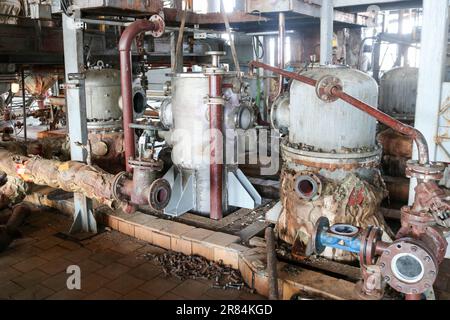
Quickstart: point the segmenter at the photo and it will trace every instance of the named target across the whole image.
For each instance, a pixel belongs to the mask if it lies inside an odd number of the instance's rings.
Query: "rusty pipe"
[[[132,79],[132,67],[131,48],[133,41],[138,34],[145,31],[153,31],[158,32],[164,30],[164,23],[153,22],[148,20],[141,19],[134,22],[127,27],[120,38],[119,46],[120,58],[121,80],[122,103],[123,109],[123,120],[124,140],[126,167],[127,172],[133,172],[132,168],[127,162],[135,157],[135,143],[134,130],[129,126],[133,121],[133,114]]]
[[[396,131],[409,137],[414,140],[417,146],[419,154],[419,163],[423,165],[429,164],[429,151],[427,142],[425,138],[422,133],[418,130],[395,119],[381,111],[342,91],[342,88],[337,87],[333,87],[330,91],[332,95],[339,98],[375,118],[380,122],[391,128]]]
[[[223,105],[216,102],[212,102],[209,106],[210,132],[210,218],[214,220],[219,220],[223,218],[223,138]],[[221,99],[222,95],[222,76],[217,74],[209,74],[209,96],[213,99]]]
[[[10,177],[28,183],[50,187],[63,190],[67,192],[79,193],[89,198],[108,205],[114,209],[118,208],[117,203],[126,211],[130,213],[135,211],[136,207],[140,205],[148,205],[155,210],[163,210],[167,205],[171,196],[171,190],[170,185],[165,179],[154,179],[150,185],[146,188],[136,187],[134,180],[128,173],[124,172],[114,175],[108,173],[99,168],[73,161],[61,162],[62,161],[44,159],[37,157],[31,158],[15,154],[0,148],[0,172],[2,171],[8,175],[8,181]],[[0,205],[3,197],[0,193]],[[7,194],[5,199],[8,200]],[[140,201],[133,201],[136,199]]]
[[[55,160],[48,160],[37,157],[31,158],[15,154],[0,148],[0,171],[4,172],[10,177],[19,178],[17,179],[38,185],[47,186],[69,192],[79,193],[103,203],[107,203],[113,199],[113,186],[116,177],[97,168],[78,162],[73,161],[63,162]],[[130,186],[133,180],[128,180],[119,191],[126,193],[126,196],[131,196],[132,189]]]
[[[370,115],[375,118],[380,122],[400,133],[408,136],[415,141],[419,152],[419,163],[423,165],[429,164],[429,154],[428,145],[426,140],[422,133],[418,130],[397,120],[377,109],[365,103],[342,91],[342,87],[334,86],[328,89],[331,95],[339,98],[360,110]],[[250,62],[250,67],[262,68],[284,76],[315,87],[318,84],[316,80],[291,72],[286,71],[257,61]]]

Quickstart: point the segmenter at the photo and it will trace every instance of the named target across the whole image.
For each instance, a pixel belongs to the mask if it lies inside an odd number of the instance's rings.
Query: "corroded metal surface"
[[[284,168],[281,177],[281,200],[284,207],[278,223],[278,232],[281,239],[291,244],[295,242],[302,244],[299,251],[305,251],[308,242],[314,231],[315,222],[322,216],[328,217],[333,224],[338,223],[349,224],[364,228],[370,225],[378,226],[387,231],[384,239],[389,239],[393,236],[378,209],[386,193],[380,176],[378,176],[378,183],[371,184],[359,178],[354,174],[349,174],[341,181],[335,181],[321,177],[322,181],[322,195],[314,201],[306,201],[297,195],[295,183],[298,173]],[[356,259],[354,255],[337,250],[326,250],[323,255],[336,261],[352,261]]]
[[[112,183],[115,176],[105,172],[98,168],[86,165],[82,163],[72,161],[64,162],[44,159],[37,157],[32,158],[15,155],[5,150],[0,150],[0,169],[6,173],[11,177],[20,179],[26,182],[42,185],[64,190],[64,191],[84,194],[88,197],[103,203],[111,202],[112,196]]]

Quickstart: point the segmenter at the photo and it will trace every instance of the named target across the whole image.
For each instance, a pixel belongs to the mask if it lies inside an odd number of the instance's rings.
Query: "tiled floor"
[[[0,299],[129,299],[133,300],[164,299],[178,300],[185,299],[247,299],[264,299],[264,297],[239,291],[213,289],[211,281],[197,280],[180,281],[174,278],[165,278],[160,267],[144,258],[145,254],[164,252],[164,250],[114,231],[103,233],[95,238],[78,243],[64,240],[55,236],[59,232],[69,230],[70,220],[64,216],[50,212],[43,212],[28,219],[27,224],[22,228],[23,238],[14,242],[8,250],[0,254]],[[450,260],[446,260],[441,267],[439,276],[435,286],[437,297],[443,300],[450,300]],[[66,270],[69,265],[78,265],[81,270],[81,290],[69,291],[66,284],[68,276]]]
[[[265,299],[261,296],[238,291],[212,289],[212,281],[196,280],[181,281],[174,278],[164,278],[162,268],[144,258],[146,253],[158,253],[164,250],[114,231],[103,233],[95,238],[78,243],[64,240],[55,236],[59,232],[69,230],[70,220],[63,216],[49,212],[43,212],[30,218],[23,228],[23,238],[14,242],[8,250],[0,254],[0,299],[130,299],[134,300],[157,299]],[[65,271],[69,265],[78,265],[81,270],[81,290],[68,290],[66,283],[69,276]]]

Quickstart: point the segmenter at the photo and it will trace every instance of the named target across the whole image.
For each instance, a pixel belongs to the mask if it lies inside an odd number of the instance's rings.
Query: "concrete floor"
[[[114,231],[103,233],[91,239],[80,243],[64,240],[54,235],[59,232],[68,230],[72,221],[66,217],[52,212],[42,212],[29,218],[26,225],[22,228],[23,238],[14,242],[8,250],[0,254],[0,299],[48,299],[52,300],[65,299],[83,299],[92,300],[99,299],[180,300],[193,299],[218,300],[222,299],[237,300],[259,300],[265,297],[241,291],[214,289],[212,281],[198,280],[189,280],[181,281],[171,277],[165,279],[161,267],[145,259],[145,254],[165,252],[164,250]],[[68,276],[66,270],[69,265],[78,265],[81,269],[81,290],[68,290],[66,284]]]

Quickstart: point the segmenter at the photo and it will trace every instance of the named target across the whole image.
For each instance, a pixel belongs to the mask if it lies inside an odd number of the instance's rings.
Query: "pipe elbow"
[[[119,47],[119,51],[129,51],[131,50],[131,46],[133,41],[138,34],[144,31],[150,31],[154,29],[156,27],[154,23],[150,21],[141,19],[142,20],[137,20],[131,24],[126,28],[122,34],[120,39],[118,49]]]
[[[119,43],[118,47],[120,52],[124,52],[131,51],[131,46],[133,41],[138,34],[145,31],[150,31],[154,37],[160,37],[164,33],[165,25],[164,20],[158,15],[153,15],[149,20],[143,19],[137,20],[129,25],[122,34]]]

